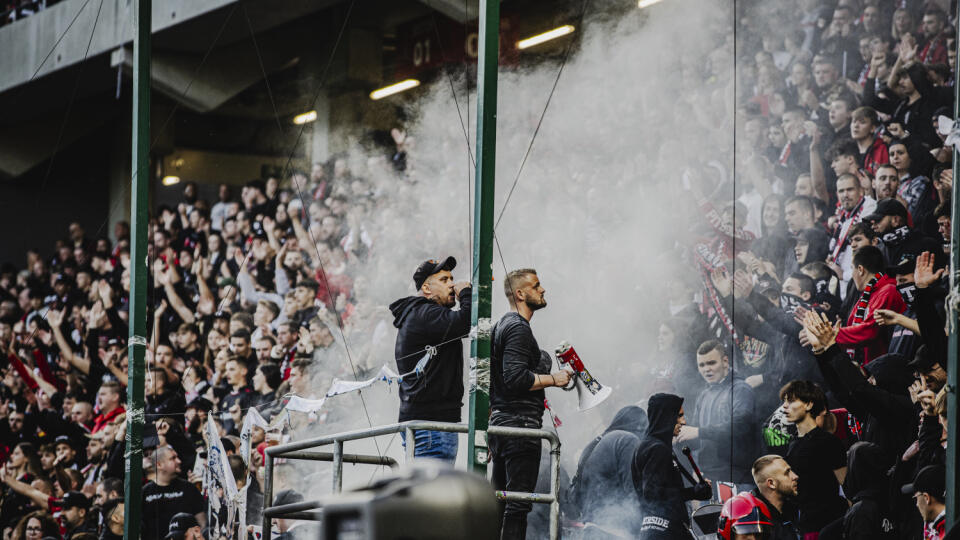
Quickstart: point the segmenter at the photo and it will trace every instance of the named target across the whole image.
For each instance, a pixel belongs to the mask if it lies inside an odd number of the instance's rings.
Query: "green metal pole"
[[[131,239],[128,357],[127,417],[124,501],[125,505],[124,540],[138,540],[141,528],[143,435],[144,413],[144,375],[145,371],[147,278],[149,270],[147,262],[147,237],[150,134],[150,96],[151,0],[137,0],[134,12],[135,21],[133,83],[131,220],[132,224]]]
[[[959,323],[958,313],[952,306],[953,302],[948,302],[948,314],[950,325],[947,366],[948,378],[947,384],[948,400],[948,427],[946,457],[946,526],[947,530],[953,527],[958,517],[957,471],[958,459],[957,444],[958,414],[957,410],[958,358],[960,343],[958,339]],[[960,160],[960,153],[955,145],[953,149],[953,158],[952,167],[954,180],[951,197],[951,207],[950,272],[949,279],[951,292],[955,294],[960,266],[960,248],[957,243],[960,238],[960,193],[958,193],[958,160]],[[960,86],[954,82],[954,119],[960,117]],[[956,50],[960,54],[960,40],[956,41]],[[960,20],[960,3],[957,7],[958,22]]]
[[[492,278],[496,144],[496,125],[499,37],[499,0],[480,0],[479,36],[477,120],[474,229],[472,325],[477,331],[471,345],[471,379],[469,409],[468,452],[468,469],[485,474],[488,455],[485,433],[488,425],[489,405],[491,302]]]

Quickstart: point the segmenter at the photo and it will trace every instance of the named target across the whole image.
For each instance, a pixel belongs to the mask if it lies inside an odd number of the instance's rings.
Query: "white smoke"
[[[712,159],[729,165],[733,154],[733,16],[730,1],[666,0],[648,9],[625,9],[602,2],[587,2],[585,21],[577,27],[579,41],[570,54],[531,153],[496,232],[503,259],[494,249],[494,320],[507,310],[501,286],[505,268],[536,267],[550,306],[536,314],[531,324],[541,348],[551,352],[562,339],[573,344],[597,380],[615,390],[605,404],[585,413],[577,412],[576,394],[550,388],[546,395],[564,424],[559,428],[564,466],[573,471],[580,448],[607,425],[618,408],[645,398],[638,390],[640,368],[654,348],[658,323],[667,317],[665,282],[678,272],[688,271],[673,248],[689,243],[688,229],[699,220],[694,204],[681,185],[681,172]],[[457,258],[456,279],[471,279],[472,167],[448,80],[438,78],[412,110],[413,121],[404,128],[416,141],[408,156],[411,169],[403,180],[361,155],[352,159],[380,193],[380,203],[365,220],[376,245],[360,273],[365,295],[361,300],[390,330],[375,344],[368,327],[347,337],[355,361],[373,347],[372,368],[392,361],[394,331],[386,304],[413,293],[411,278],[414,267],[425,258],[453,255]],[[500,213],[560,66],[556,57],[533,66],[500,68],[497,124],[496,217]],[[327,401],[341,420],[293,438],[369,426],[358,397],[341,396]],[[364,391],[363,398],[373,426],[396,421],[396,388],[383,385]],[[347,452],[382,453],[391,437],[381,437],[377,443],[347,443]],[[344,487],[367,483],[372,467],[347,468]],[[467,114],[462,73],[453,78],[462,115]],[[471,148],[475,137],[476,93],[469,96]],[[396,437],[388,453],[402,462],[402,450]],[[466,440],[461,436],[460,462],[465,461]],[[330,492],[326,480],[318,489]]]

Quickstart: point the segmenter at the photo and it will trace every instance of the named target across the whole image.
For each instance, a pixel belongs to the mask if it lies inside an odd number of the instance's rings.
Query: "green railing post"
[[[148,273],[147,252],[148,189],[150,177],[149,157],[150,145],[150,98],[151,0],[137,0],[134,11],[135,24],[133,73],[132,159],[130,288],[128,354],[127,419],[124,495],[125,501],[124,540],[139,540],[141,526],[143,433],[144,415],[144,385],[146,337],[146,293]]]
[[[480,0],[479,36],[477,120],[474,228],[472,326],[477,331],[471,345],[471,364],[468,442],[468,468],[485,474],[488,457],[485,434],[488,425],[489,403],[489,376],[493,245],[496,144],[496,124],[499,40],[499,0]]]

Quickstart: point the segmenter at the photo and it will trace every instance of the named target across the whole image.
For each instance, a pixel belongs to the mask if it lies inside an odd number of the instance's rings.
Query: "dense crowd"
[[[731,177],[715,162],[685,169],[679,182],[697,208],[694,241],[681,249],[688,268],[669,280],[669,313],[660,323],[657,353],[639,381],[646,395],[664,393],[683,397],[682,405],[660,396],[649,401],[649,427],[611,427],[580,460],[580,501],[591,501],[611,489],[640,495],[640,514],[603,502],[589,504],[584,520],[601,519],[629,530],[631,520],[647,534],[656,525],[647,516],[690,523],[680,508],[686,501],[749,492],[737,499],[742,516],[759,515],[777,538],[942,538],[944,534],[946,415],[946,313],[951,219],[952,147],[944,142],[952,127],[955,72],[956,23],[938,2],[809,1],[752,3],[741,10],[738,29],[736,166]],[[648,442],[658,437],[668,444],[690,447],[714,493],[664,491],[672,473],[649,471]],[[622,465],[633,450],[633,478],[604,473],[602,459]],[[660,484],[649,476],[664,475]]]
[[[148,343],[146,351],[143,515],[142,537],[148,539],[165,538],[177,523],[178,534],[193,538],[208,523],[208,507],[202,492],[206,449],[211,442],[204,432],[208,417],[213,418],[238,488],[253,480],[245,495],[250,525],[259,525],[263,450],[289,423],[252,429],[250,464],[238,456],[243,419],[252,407],[269,423],[286,404],[286,396],[321,397],[334,377],[359,378],[381,365],[371,365],[369,345],[352,348],[350,363],[345,360],[342,341],[357,332],[371,337],[388,324],[389,311],[379,314],[356,298],[363,282],[354,272],[374,246],[361,218],[383,203],[374,184],[349,171],[343,158],[315,164],[309,173],[294,173],[282,191],[276,178],[248,181],[235,199],[232,186],[221,185],[214,205],[197,197],[197,185],[185,183],[178,207],[159,207],[149,224]],[[130,275],[130,227],[123,221],[115,224],[115,244],[105,237],[90,238],[80,224],[73,222],[49,259],[31,250],[22,271],[7,263],[0,271],[0,344],[5,352],[0,402],[0,474],[3,484],[0,520],[5,539],[111,537],[122,535]],[[392,159],[375,163],[393,182],[403,182],[404,154],[400,144]],[[319,426],[329,421],[326,409],[301,420]],[[210,532],[212,538],[225,531],[222,526]]]

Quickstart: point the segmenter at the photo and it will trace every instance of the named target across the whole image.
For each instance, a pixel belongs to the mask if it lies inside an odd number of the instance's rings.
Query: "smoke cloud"
[[[680,181],[684,170],[702,171],[711,159],[729,172],[733,158],[733,9],[730,1],[667,0],[646,9],[625,9],[620,2],[588,2],[585,17],[532,150],[496,232],[499,248],[494,255],[494,320],[508,310],[500,286],[506,269],[536,267],[550,304],[531,321],[541,348],[551,352],[562,339],[571,342],[598,381],[615,389],[610,399],[590,412],[578,412],[576,393],[549,388],[546,396],[564,424],[559,428],[563,465],[572,472],[581,447],[603,430],[619,407],[646,399],[640,387],[656,343],[658,325],[668,317],[669,286],[678,275],[693,272],[689,262],[678,256],[691,241],[690,226],[699,223],[698,211]],[[450,85],[439,78],[415,105],[405,132],[415,141],[409,152],[410,171],[401,179],[380,160],[359,153],[350,157],[355,174],[368,179],[381,202],[362,218],[375,243],[368,261],[358,269],[359,325],[346,336],[353,361],[374,369],[386,363],[392,366],[395,332],[387,304],[414,292],[410,277],[418,262],[451,254],[458,258],[455,279],[470,280],[473,171]],[[560,65],[556,57],[531,66],[501,69],[499,83],[496,216],[501,212]],[[294,432],[294,439],[369,426],[359,395],[328,399],[331,422]],[[396,387],[377,384],[361,394],[372,425],[396,422]],[[382,437],[376,442],[347,443],[347,452],[384,453],[403,461],[399,437]],[[345,467],[344,488],[365,484],[374,473],[372,467]],[[320,482],[306,472],[321,469],[311,462],[301,469],[314,491],[330,493],[327,472]],[[453,75],[461,114],[467,115],[463,73]],[[470,147],[475,137],[476,95],[470,94]],[[466,439],[461,436],[460,462],[465,460]]]

